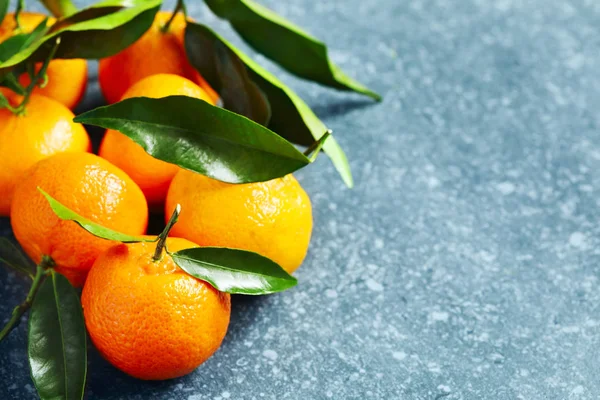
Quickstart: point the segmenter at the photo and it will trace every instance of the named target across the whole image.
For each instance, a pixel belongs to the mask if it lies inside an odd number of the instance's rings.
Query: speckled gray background
[[[178,400],[265,399],[595,399],[600,397],[600,290],[599,286],[600,100],[600,2],[594,0],[356,0],[349,1],[271,0],[263,2],[331,44],[333,58],[351,74],[383,94],[385,101],[377,105],[356,95],[329,91],[290,77],[285,78],[333,129],[351,161],[357,183],[355,190],[346,190],[326,157],[297,175],[312,198],[315,212],[314,236],[308,258],[297,274],[301,285],[286,293],[260,298],[235,298],[230,330],[220,351],[190,376],[169,382],[149,383],[131,379],[104,362],[93,349],[90,353],[88,399],[171,399]],[[35,398],[27,372],[24,324],[0,345],[0,392],[2,400]],[[3,321],[27,291],[23,279],[0,269],[0,314]],[[227,26],[208,14],[202,6],[189,1],[192,15],[234,38]],[[93,83],[83,108],[99,103],[97,85]],[[9,233],[8,221],[1,221],[2,231]]]

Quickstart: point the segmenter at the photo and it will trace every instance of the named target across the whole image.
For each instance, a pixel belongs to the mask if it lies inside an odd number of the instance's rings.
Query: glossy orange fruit
[[[179,167],[154,158],[147,154],[143,148],[128,137],[115,130],[107,130],[99,151],[99,155],[125,171],[140,187],[144,193],[151,209],[162,209],[170,183],[173,178],[178,171]],[[137,82],[124,94],[123,99],[135,97],[144,97],[157,98],[175,95],[181,95],[198,98],[212,103],[212,101],[205,91],[193,82],[180,76],[171,74],[157,74],[145,78]]]
[[[174,178],[169,190],[166,202],[166,213],[170,216],[178,203],[183,207],[178,222],[170,232],[173,236],[186,238],[202,246],[216,246],[236,248],[252,251],[270,258],[290,273],[297,269],[304,259],[309,245],[312,229],[312,209],[310,199],[295,178],[291,175],[265,182],[239,185],[225,183],[182,169]]]
[[[170,12],[158,12],[153,25],[137,42],[121,52],[111,57],[100,60],[99,67],[99,84],[106,99],[110,104],[119,101],[127,90],[134,84],[145,77],[161,73],[174,74],[188,78],[203,88],[215,103],[219,97],[195,69],[190,64],[185,53],[184,42],[184,35],[186,24],[185,17],[181,14],[176,15],[167,32],[163,32],[162,28],[172,15]]]
[[[189,275],[176,266],[171,257],[166,253],[157,263],[152,257],[157,243],[134,243],[113,246],[96,260],[83,289],[82,302],[87,329],[93,342],[103,356],[116,367],[128,374],[140,379],[159,380],[174,378],[188,374],[209,358],[219,347],[226,333],[230,317],[230,295],[219,292],[210,285]],[[198,246],[184,239],[170,238],[166,240],[168,249],[172,252]]]
[[[68,108],[54,100],[46,97],[34,94],[30,98],[23,115],[17,115],[6,109],[0,109],[0,217],[9,215],[15,187],[21,180],[23,173],[40,160],[61,152],[85,152],[90,151],[90,140],[87,133],[82,125],[72,121],[74,115]],[[4,89],[3,92],[15,106],[23,99],[19,96],[11,95]]]
[[[50,62],[47,70],[48,82],[44,88],[36,87],[33,93],[40,94],[54,99],[65,105],[68,108],[73,109],[80,101],[85,93],[87,82],[87,62],[83,59],[57,59]],[[22,12],[20,18],[22,32],[30,32],[47,17],[39,13]],[[9,37],[16,33],[14,29],[16,25],[13,13],[7,15],[0,25],[0,42],[5,40]],[[26,87],[31,81],[28,73],[23,73],[19,78],[20,84]],[[55,18],[49,18],[48,25],[55,23]],[[41,67],[41,63],[36,64],[36,73]]]
[[[11,222],[14,234],[25,251],[37,264],[44,255],[49,255],[55,261],[57,271],[63,274],[76,286],[82,286],[89,270],[97,257],[114,243],[95,237],[71,221],[64,221],[55,215],[46,199],[36,188],[41,188],[61,203],[81,215],[97,223],[117,231],[133,235],[145,234],[148,220],[148,210],[146,201],[139,187],[121,170],[98,156],[87,153],[61,153],[40,161],[25,174],[15,190],[11,212]]]

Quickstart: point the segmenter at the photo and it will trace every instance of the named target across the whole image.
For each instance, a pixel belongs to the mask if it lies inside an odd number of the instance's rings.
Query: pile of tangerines
[[[308,196],[292,175],[265,182],[236,185],[221,182],[151,157],[142,147],[120,132],[107,130],[97,155],[92,154],[90,138],[82,125],[74,122],[72,110],[82,98],[87,85],[87,63],[80,59],[56,59],[47,66],[47,82],[42,82],[25,98],[5,88],[0,89],[10,104],[0,110],[0,215],[9,216],[15,237],[29,257],[37,264],[47,261],[76,287],[83,287],[81,300],[87,329],[93,342],[103,356],[119,369],[140,379],[167,379],[188,374],[215,352],[226,334],[230,316],[230,295],[182,271],[168,253],[156,255],[156,242],[117,243],[96,237],[73,222],[61,219],[54,212],[39,188],[81,216],[112,230],[132,235],[145,235],[150,212],[164,211],[167,219],[181,206],[181,213],[166,242],[170,252],[200,246],[219,246],[246,250],[267,256],[290,274],[301,264],[306,254],[312,230],[312,210]],[[137,42],[114,56],[99,61],[100,88],[109,104],[131,97],[159,98],[176,95],[190,96],[215,104],[219,97],[188,62],[183,45],[185,18],[179,14],[163,29],[172,14],[159,12],[152,27]],[[45,15],[22,12],[19,30],[31,31],[44,19]],[[7,15],[0,27],[0,42],[10,37],[16,32],[14,15]],[[19,80],[24,87],[31,83],[30,74],[24,73]],[[149,60],[148,53],[157,54]]]

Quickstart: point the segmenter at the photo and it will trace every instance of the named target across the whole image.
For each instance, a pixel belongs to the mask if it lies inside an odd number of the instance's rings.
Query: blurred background
[[[292,291],[260,298],[235,296],[230,329],[221,349],[195,372],[181,379],[163,382],[143,382],[130,378],[109,365],[94,350],[90,350],[88,394],[89,399],[441,399],[593,399],[600,393],[600,295],[599,284],[600,112],[600,2],[593,0],[398,0],[362,1],[263,0],[259,1],[328,43],[333,60],[352,76],[384,96],[382,104],[295,79],[259,55],[254,58],[297,91],[334,132],[351,163],[357,187],[347,190],[326,156],[296,175],[313,200],[315,225],[309,256],[296,274],[300,282]],[[24,323],[0,345],[0,392],[2,399],[26,399],[35,397],[27,366]],[[0,267],[0,314],[3,321],[27,291],[25,279]],[[224,21],[217,20],[200,1],[187,1],[190,16],[207,24],[254,56]],[[79,112],[103,104],[97,82],[93,81]],[[9,221],[0,219],[0,233],[10,235]],[[28,10],[42,10],[35,2],[28,1]],[[171,9],[174,3],[167,1],[162,9]],[[97,77],[93,61],[91,79]]]

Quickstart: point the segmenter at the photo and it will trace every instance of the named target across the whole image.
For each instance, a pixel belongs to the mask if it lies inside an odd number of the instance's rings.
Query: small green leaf
[[[100,107],[77,116],[73,121],[120,131],[140,145],[151,155],[156,158],[195,172],[229,183],[245,183],[265,181],[284,176],[307,165],[311,162],[290,143],[266,128],[238,114],[213,106],[202,100],[184,96],[171,96],[157,99],[143,97],[127,99],[109,106]]]
[[[69,221],[73,221],[93,235],[103,239],[116,241],[124,243],[151,242],[157,241],[154,239],[149,239],[142,236],[135,236],[124,234],[102,226],[80,215],[63,205],[47,193],[42,189],[38,187],[38,189],[48,201],[52,209],[57,216],[63,220]]]
[[[309,146],[322,137],[328,129],[303,100],[293,91],[272,74],[256,63],[248,56],[228,42],[206,26],[188,21],[185,36],[186,50],[192,64],[210,84],[219,87],[218,75],[215,71],[216,62],[206,62],[216,44],[221,43],[228,47],[240,60],[246,67],[249,78],[266,94],[271,106],[271,118],[268,127],[283,137],[295,143]],[[347,186],[353,187],[353,180],[347,158],[343,151],[335,139],[331,137],[324,146],[324,151],[331,159]],[[199,56],[199,52],[205,52],[205,56]]]
[[[53,399],[78,400],[83,398],[87,369],[86,332],[82,310],[78,295],[65,277],[51,270],[50,275],[42,284],[34,299],[29,319],[28,340],[28,354],[32,378],[41,400]]]
[[[6,238],[0,238],[0,263],[3,263],[10,267],[31,277],[33,277],[33,271],[35,268],[35,264],[26,256],[23,253],[16,245]]]
[[[110,0],[99,3],[60,20],[41,38],[0,64],[0,75],[4,75],[13,68],[25,62],[37,62],[45,60],[50,53],[59,35],[61,39],[61,43],[55,55],[56,58],[89,58],[94,59],[110,56],[124,49],[137,40],[152,24],[156,13],[160,7],[161,0]]]
[[[382,100],[379,95],[345,74],[339,67],[330,60],[326,45],[310,35],[294,24],[261,5],[251,0],[204,0],[216,15],[229,21],[232,26],[242,37],[253,48],[279,64],[293,74],[337,89],[352,91],[366,95],[377,100]]]
[[[199,279],[206,281],[220,291],[236,294],[258,295],[267,294],[283,291],[296,285],[298,281],[277,264],[271,260],[259,254],[243,250],[217,247],[199,247],[179,251],[171,254],[175,263],[187,273]]]
[[[73,3],[69,0],[40,0],[44,5],[48,11],[49,11],[56,17],[64,17],[76,13],[77,9]]]
[[[271,114],[270,104],[262,91],[249,77],[245,66],[239,58],[226,46],[222,42],[213,40],[209,36],[201,35],[194,35],[187,43],[189,56],[193,64],[203,71],[203,77],[211,82],[212,86],[219,94],[225,108],[238,114],[243,115],[262,125],[267,126],[270,120]]]

